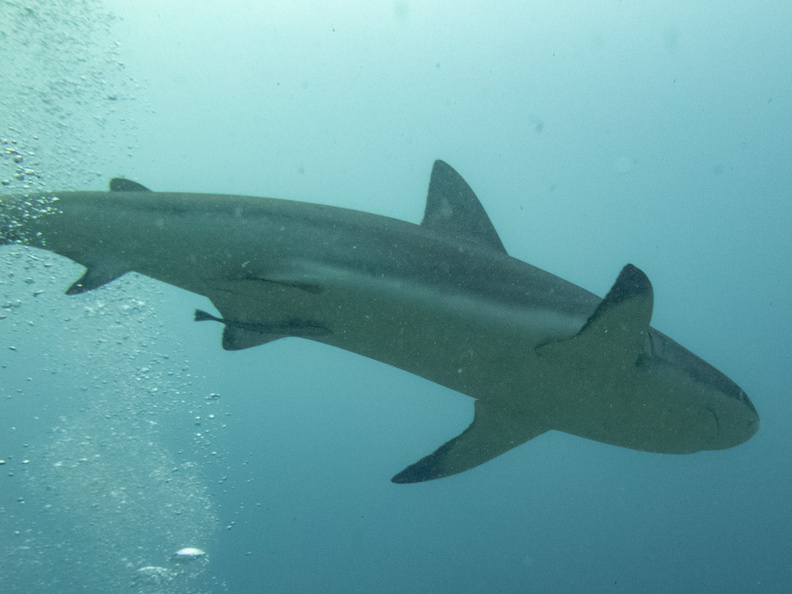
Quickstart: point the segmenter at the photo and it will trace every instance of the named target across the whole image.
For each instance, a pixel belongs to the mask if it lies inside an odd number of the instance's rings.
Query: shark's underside
[[[439,160],[433,169],[424,219],[421,226],[366,213],[308,203],[240,196],[152,192],[130,180],[113,179],[110,192],[64,192],[0,196],[0,243],[24,244],[61,254],[87,267],[84,275],[66,293],[80,294],[134,271],[208,297],[220,314],[196,311],[196,320],[213,320],[224,324],[223,347],[235,351],[291,336],[327,343],[392,365],[475,398],[475,419],[466,431],[394,477],[395,482],[418,482],[463,472],[552,429],[624,447],[654,452],[683,453],[730,447],[746,440],[758,429],[758,415],[743,391],[724,375],[649,325],[653,306],[652,287],[640,269],[627,264],[605,299],[507,255],[502,243],[473,191],[451,167]]]

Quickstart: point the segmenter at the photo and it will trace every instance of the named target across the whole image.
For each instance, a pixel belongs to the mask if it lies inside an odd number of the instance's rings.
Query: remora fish
[[[93,290],[131,270],[210,298],[221,317],[198,311],[195,318],[224,323],[223,348],[230,350],[244,349],[289,336],[303,337],[351,351],[402,369],[476,399],[473,423],[460,435],[392,478],[395,483],[411,483],[449,476],[477,466],[551,429],[622,447],[661,453],[688,453],[732,447],[749,439],[758,430],[759,416],[744,392],[723,374],[649,325],[654,297],[648,278],[636,266],[626,265],[604,300],[562,279],[508,256],[478,198],[455,170],[441,160],[434,164],[423,222],[419,225],[353,210],[275,199],[227,195],[154,192],[130,180],[112,179],[109,192],[61,192],[3,196],[0,201],[0,243],[26,244],[62,255],[86,266],[86,273],[66,291],[71,295]]]

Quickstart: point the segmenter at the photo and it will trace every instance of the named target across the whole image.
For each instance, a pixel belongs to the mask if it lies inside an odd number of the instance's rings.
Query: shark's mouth
[[[710,407],[706,407],[706,409],[712,416],[714,418],[716,430],[716,436],[719,436],[721,433],[721,423],[717,413],[711,408]]]

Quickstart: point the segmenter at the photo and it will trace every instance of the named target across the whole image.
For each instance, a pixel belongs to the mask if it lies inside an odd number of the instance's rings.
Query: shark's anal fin
[[[137,182],[123,178],[114,178],[110,180],[109,186],[110,192],[150,192],[150,189]]]
[[[195,321],[216,321],[225,325],[223,336],[223,349],[228,350],[240,350],[264,344],[287,337],[315,338],[328,335],[332,332],[315,321],[307,320],[291,319],[270,323],[262,323],[227,319],[217,317],[202,310],[195,310]]]
[[[547,429],[536,426],[523,416],[516,416],[510,410],[493,403],[476,401],[474,421],[463,433],[446,443],[435,451],[402,471],[392,478],[392,482],[400,484],[421,482],[445,477],[462,472],[484,463],[519,445],[545,432]]]
[[[117,279],[129,270],[121,270],[99,264],[87,266],[86,271],[83,276],[70,286],[66,291],[66,295],[77,295],[95,289]]]
[[[436,160],[432,171],[425,212],[422,225],[428,228],[482,245],[506,254],[506,251],[496,231],[479,200],[473,191],[460,175],[449,165],[443,161]]]
[[[604,366],[623,367],[635,364],[642,350],[651,319],[653,304],[653,291],[650,281],[642,271],[629,263],[622,270],[612,288],[577,334],[570,338],[546,344],[537,348],[537,356],[548,361],[558,356],[568,361],[577,360],[582,365],[589,365],[595,360]]]

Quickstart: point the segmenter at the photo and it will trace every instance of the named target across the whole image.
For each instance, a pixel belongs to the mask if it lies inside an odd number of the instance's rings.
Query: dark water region
[[[389,478],[464,430],[473,418],[473,400],[403,371],[314,342],[291,338],[236,352],[221,349],[221,325],[192,322],[195,309],[216,312],[207,299],[133,273],[80,296],[62,294],[85,270],[49,252],[12,245],[0,246],[0,591],[5,593],[84,592],[214,593],[219,592],[788,592],[791,586],[789,398],[790,227],[792,70],[785,27],[792,17],[788,3],[589,3],[572,0],[558,4],[413,2],[345,3],[170,2],[157,4],[108,0],[6,0],[0,4],[0,194],[107,189],[110,177],[130,178],[154,190],[270,196],[340,206],[420,223],[432,164],[439,157],[456,167],[475,190],[509,254],[603,296],[627,261],[647,272],[655,291],[652,324],[724,372],[745,390],[762,417],[759,433],[739,447],[684,456],[641,453],[551,431],[471,471],[420,485],[394,485]]]

